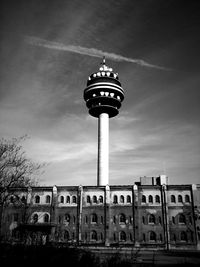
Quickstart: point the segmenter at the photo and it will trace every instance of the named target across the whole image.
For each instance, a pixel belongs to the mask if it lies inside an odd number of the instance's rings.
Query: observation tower
[[[113,72],[112,68],[106,66],[104,56],[103,61],[100,67],[99,71],[92,73],[89,77],[87,81],[87,86],[84,92],[84,100],[86,101],[86,105],[89,110],[89,114],[94,117],[98,118],[98,161],[97,182],[97,186],[105,186],[109,184],[109,119],[118,115],[121,104],[124,98],[124,92],[119,81],[118,74]]]

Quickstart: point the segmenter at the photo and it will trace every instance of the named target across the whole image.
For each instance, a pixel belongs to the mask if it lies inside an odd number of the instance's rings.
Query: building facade
[[[166,176],[162,175],[158,177],[146,177],[140,178],[140,182],[133,185],[87,186],[65,186],[18,188],[10,191],[8,201],[4,204],[1,223],[1,236],[4,241],[13,242],[22,242],[28,244],[46,244],[50,242],[61,244],[73,244],[83,246],[130,246],[138,248],[173,249],[200,249],[200,185],[169,185]]]

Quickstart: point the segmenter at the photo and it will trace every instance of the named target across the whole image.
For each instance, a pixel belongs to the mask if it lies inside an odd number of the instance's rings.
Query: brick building
[[[169,249],[200,249],[200,185],[169,185],[167,177],[163,175],[157,177],[146,177],[140,178],[140,182],[133,185],[89,186],[64,186],[19,188],[11,190],[10,195],[6,203],[4,204],[1,225],[1,236],[4,241],[21,242],[28,244],[45,244],[49,242],[66,244],[110,246],[128,246],[144,248]]]

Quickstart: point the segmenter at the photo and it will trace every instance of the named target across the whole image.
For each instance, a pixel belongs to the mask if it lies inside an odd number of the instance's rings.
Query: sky
[[[89,116],[83,97],[83,93],[89,75],[98,70],[104,54],[106,58],[106,64],[119,74],[119,79],[125,92],[125,96],[119,115],[110,120],[110,166],[109,179],[111,185],[135,184],[141,176],[158,176],[165,173],[169,178],[170,184],[184,184],[199,183],[200,165],[200,74],[199,30],[200,22],[200,1],[168,0],[56,0],[2,0],[0,10],[0,137],[8,139],[25,135],[30,136],[23,144],[27,157],[38,163],[46,162],[45,171],[40,178],[40,185],[97,185],[97,119]]]

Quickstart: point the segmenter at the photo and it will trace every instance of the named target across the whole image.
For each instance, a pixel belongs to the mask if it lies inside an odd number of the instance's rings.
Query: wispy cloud
[[[26,36],[25,39],[26,42],[32,45],[58,50],[64,51],[86,55],[94,57],[102,58],[104,56],[109,59],[112,60],[120,62],[128,62],[137,64],[141,66],[163,70],[169,70],[171,69],[165,67],[152,64],[149,63],[141,59],[136,59],[125,57],[124,56],[113,53],[106,52],[99,50],[95,48],[88,48],[80,46],[68,45],[63,44],[58,42],[55,42],[36,37],[30,36]]]

